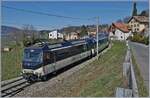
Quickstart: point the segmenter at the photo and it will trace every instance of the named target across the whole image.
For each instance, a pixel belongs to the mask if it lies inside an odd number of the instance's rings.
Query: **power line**
[[[40,29],[46,28],[53,29],[60,29],[71,26],[71,25],[68,24],[64,25],[62,26],[64,27],[62,27],[58,25],[57,26],[51,25],[42,25],[36,24],[22,23],[14,22],[2,21],[2,24],[5,25],[19,25],[23,27],[24,26],[29,25],[35,27],[37,29],[42,28]],[[58,28],[58,27],[59,27],[60,28]]]
[[[56,17],[63,18],[73,19],[84,20],[91,20],[95,19],[95,17],[91,18],[80,18],[67,16],[59,15],[53,14],[42,12],[30,10],[18,8],[7,6],[2,5],[3,8],[5,8],[19,11],[26,12],[34,14],[44,15]]]
[[[37,26],[40,27],[47,27],[56,28],[54,26],[50,25],[43,25],[35,24],[23,23],[11,22],[7,22],[3,21],[2,23],[7,24],[13,24],[17,25],[18,24],[23,26],[27,25],[31,25],[37,27]]]

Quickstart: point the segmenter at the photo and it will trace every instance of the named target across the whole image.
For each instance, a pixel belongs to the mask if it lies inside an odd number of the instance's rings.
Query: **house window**
[[[48,34],[51,36],[52,36],[52,34]]]
[[[136,24],[134,24],[134,27],[136,27]]]
[[[122,35],[121,38],[123,38]]]
[[[130,26],[133,27],[133,25]]]
[[[136,31],[136,28],[133,30]]]
[[[139,28],[137,28],[137,31],[139,31]]]
[[[139,24],[136,25],[139,27]]]

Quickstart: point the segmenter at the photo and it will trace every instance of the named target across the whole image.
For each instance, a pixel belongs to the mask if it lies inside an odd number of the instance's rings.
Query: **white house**
[[[127,25],[123,23],[112,23],[112,24],[109,29],[109,36],[111,40],[128,40],[126,39],[130,36],[132,36],[132,34],[130,30],[129,30]]]
[[[12,50],[13,49],[8,47],[5,47],[1,48],[1,51],[6,52],[8,52]]]
[[[60,33],[56,30],[49,33],[49,39],[63,39],[63,34]]]

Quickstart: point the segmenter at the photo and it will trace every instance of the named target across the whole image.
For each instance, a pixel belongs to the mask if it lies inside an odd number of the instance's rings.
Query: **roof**
[[[24,48],[27,49],[39,49],[40,50],[49,48],[44,44],[46,43],[38,43],[36,44],[35,44],[31,46]]]
[[[141,23],[148,23],[149,22],[149,18],[145,16],[135,16],[131,17],[131,19],[127,22],[130,22],[133,18],[137,21]]]
[[[68,34],[71,34],[76,35],[74,34],[78,35],[80,33],[76,32],[72,32]]]
[[[96,38],[88,38],[86,39],[80,39],[76,40],[66,41],[54,44],[49,44],[51,43],[45,42],[37,43],[29,47],[26,47],[25,50],[35,49],[38,50],[47,50],[48,49],[53,50],[57,50],[63,48],[72,46],[85,44],[88,43],[94,43],[91,41],[95,41],[96,43],[95,39],[96,41]],[[103,33],[100,33],[99,36],[99,40],[103,40],[102,39],[107,37],[107,34]]]
[[[112,27],[113,26],[125,33],[128,33],[129,32],[128,27],[126,24],[122,23],[112,23]]]
[[[27,49],[35,49],[42,50],[49,49],[53,49],[57,48],[64,47],[72,45],[74,45],[82,43],[82,44],[85,43],[85,40],[81,39],[83,40],[78,40],[66,41],[58,43],[52,44],[51,44],[47,42],[43,42],[37,43],[31,46],[24,48]]]

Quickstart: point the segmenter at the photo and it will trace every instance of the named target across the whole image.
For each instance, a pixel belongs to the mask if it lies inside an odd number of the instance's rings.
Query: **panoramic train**
[[[46,80],[48,74],[55,72],[60,69],[70,65],[71,64],[72,64],[86,58],[95,56],[96,54],[96,38],[92,37],[93,38],[87,38],[78,40],[66,41],[60,43],[54,44],[50,44],[47,42],[45,42],[37,43],[29,47],[26,47],[24,50],[22,64],[22,77],[29,81],[42,80]],[[99,35],[98,44],[99,42],[99,52],[101,51],[108,46],[109,42],[108,37],[108,35],[104,33],[103,33]]]

